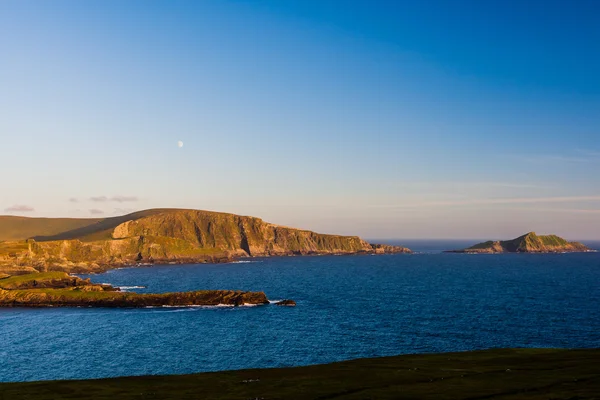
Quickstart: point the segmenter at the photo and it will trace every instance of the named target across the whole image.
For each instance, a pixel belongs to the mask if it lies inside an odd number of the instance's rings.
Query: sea
[[[401,241],[416,254],[379,255],[279,257],[249,259],[227,264],[176,265],[126,268],[82,277],[141,293],[156,293],[208,289],[235,289],[265,292],[270,300],[295,299],[297,307],[262,306],[119,309],[84,308],[0,309],[0,382],[95,378],[155,374],[176,374],[237,369],[300,366],[360,358],[415,353],[447,352],[494,348],[536,347],[549,348],[600,348],[600,253],[479,255],[444,253],[444,249],[464,248],[474,242],[444,241]],[[599,251],[600,243],[586,243]]]

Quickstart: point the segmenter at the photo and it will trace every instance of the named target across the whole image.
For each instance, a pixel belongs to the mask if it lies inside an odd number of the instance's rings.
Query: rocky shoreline
[[[250,292],[230,290],[208,290],[154,294],[142,294],[131,292],[124,292],[108,284],[94,284],[88,279],[83,279],[69,275],[63,272],[48,272],[14,276],[0,279],[0,307],[132,307],[136,308],[149,307],[220,306],[266,305],[270,303],[264,292]],[[274,304],[283,306],[296,306],[293,300],[285,299]]]
[[[328,235],[271,224],[258,218],[197,210],[158,209],[145,211],[116,218],[110,218],[79,228],[49,236],[31,236],[15,241],[1,241],[3,237],[15,237],[0,231],[0,272],[12,275],[19,273],[57,271],[73,273],[99,273],[111,269],[137,265],[216,263],[225,263],[248,257],[315,255],[335,255],[411,253],[410,249],[399,246],[371,244],[356,236]],[[32,225],[50,224],[52,219],[41,221],[30,221]]]

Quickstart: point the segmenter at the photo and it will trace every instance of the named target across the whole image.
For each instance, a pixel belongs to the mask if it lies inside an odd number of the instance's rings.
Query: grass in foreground
[[[600,399],[600,349],[576,350],[532,349],[495,349],[473,352],[402,356],[356,360],[330,364],[293,368],[245,370],[187,375],[134,377],[80,381],[58,381],[0,384],[0,399],[182,399],[527,399]]]

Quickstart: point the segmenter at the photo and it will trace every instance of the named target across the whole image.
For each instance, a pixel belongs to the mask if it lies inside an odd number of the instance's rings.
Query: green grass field
[[[171,209],[154,209],[136,212],[122,216],[105,218],[34,218],[14,216],[0,216],[0,241],[16,241],[34,238],[38,241],[44,241],[78,239],[85,241],[103,240],[110,239],[110,234],[114,228],[125,221],[137,219],[167,211],[174,211]]]
[[[14,241],[27,239],[37,235],[54,235],[93,224],[102,220],[97,219],[57,218],[33,218],[13,216],[0,216],[0,241]]]
[[[600,399],[600,349],[580,350],[533,349],[495,349],[473,352],[402,356],[356,360],[330,364],[292,368],[244,370],[186,375],[130,377],[98,380],[33,382],[0,384],[0,400],[27,399],[31,400],[54,399],[297,399],[520,399],[548,399]]]
[[[24,275],[11,276],[0,281],[0,289],[8,289],[6,290],[16,289],[20,286],[28,283],[32,281],[42,282],[56,280],[65,279],[69,279],[69,274],[62,272],[43,272],[45,273],[23,274]]]

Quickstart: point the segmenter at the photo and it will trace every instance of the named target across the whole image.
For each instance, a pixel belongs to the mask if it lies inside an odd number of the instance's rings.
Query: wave
[[[239,260],[235,261],[230,262],[236,264],[239,263],[262,263],[262,261],[245,260]]]
[[[179,309],[183,310],[188,309],[188,310],[195,309],[219,309],[223,308],[232,309],[236,307],[235,305],[227,304],[220,304],[216,305],[176,305],[148,306],[142,308],[149,309]],[[255,307],[263,304],[258,304],[244,303],[236,308],[246,307]]]
[[[118,289],[123,290],[141,289],[145,289],[148,287],[144,286],[117,286]]]

